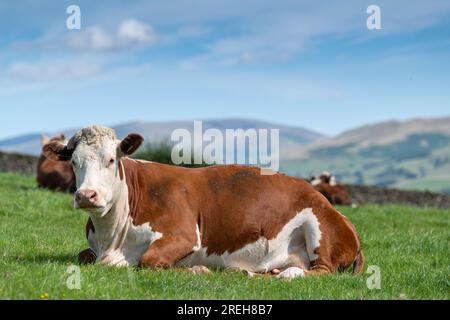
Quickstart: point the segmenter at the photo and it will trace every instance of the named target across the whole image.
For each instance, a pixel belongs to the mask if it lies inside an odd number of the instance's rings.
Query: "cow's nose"
[[[83,189],[85,190],[78,190],[75,195],[75,201],[79,207],[83,208],[84,207],[92,207],[96,203],[98,199],[96,191],[88,189]]]

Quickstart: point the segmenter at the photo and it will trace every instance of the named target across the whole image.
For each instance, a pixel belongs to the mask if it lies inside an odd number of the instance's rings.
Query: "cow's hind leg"
[[[308,276],[321,275],[329,273],[331,273],[330,269],[328,267],[320,265],[317,265],[311,268],[311,269],[306,271],[305,275]]]
[[[317,218],[312,210],[309,212],[304,212],[304,220],[302,225],[293,236],[294,241],[298,241],[304,244],[295,246],[292,242],[290,246],[295,249],[300,258],[300,261],[286,265],[283,269],[271,271],[275,274],[277,278],[290,280],[298,277],[302,277],[312,275],[317,275],[330,273],[331,268],[327,262],[331,259],[327,259],[328,253],[326,250],[321,250],[320,245],[321,245],[322,235]]]
[[[272,273],[276,275],[276,278],[282,279],[291,280],[298,277],[310,276],[328,274],[326,273],[331,273],[330,269],[328,267],[320,265],[317,265],[308,270],[303,269],[302,267],[298,267],[294,266],[293,267],[289,267],[283,270],[280,270],[276,269],[272,270]]]

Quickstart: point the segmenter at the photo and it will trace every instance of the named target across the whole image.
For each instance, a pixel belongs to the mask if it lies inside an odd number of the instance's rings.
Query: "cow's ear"
[[[133,134],[130,134],[124,139],[120,142],[119,148],[123,155],[127,156],[132,154],[140,147],[144,140],[144,139],[141,135],[132,133]]]
[[[71,159],[73,152],[73,150],[69,150],[66,145],[65,145],[59,141],[54,140],[49,143],[45,144],[43,148],[43,155],[47,158],[51,160],[60,161],[67,161]]]
[[[50,142],[50,138],[44,134],[41,134],[41,145],[43,146],[49,143]]]

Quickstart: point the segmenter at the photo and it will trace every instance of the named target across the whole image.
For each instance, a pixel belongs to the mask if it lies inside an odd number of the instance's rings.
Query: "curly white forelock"
[[[110,139],[114,141],[118,139],[114,130],[110,128],[98,125],[93,125],[79,130],[69,141],[66,147],[70,150],[74,150],[78,144],[83,143],[89,145],[96,145],[100,146],[101,142],[107,139]]]

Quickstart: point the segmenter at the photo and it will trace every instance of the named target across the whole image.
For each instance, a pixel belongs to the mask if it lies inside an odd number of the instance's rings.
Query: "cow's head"
[[[325,171],[318,177],[312,177],[310,183],[314,186],[316,186],[322,183],[332,185],[330,186],[334,186],[337,184],[335,176],[329,172]]]
[[[119,162],[122,157],[130,155],[136,151],[143,142],[143,138],[137,134],[130,134],[123,141],[118,140],[115,133],[112,129],[100,126],[91,126],[81,130],[73,136],[67,144],[62,143],[59,141],[52,141],[44,147],[44,155],[48,158],[55,160],[64,161],[71,160],[76,178],[77,186],[77,190],[75,194],[74,204],[75,208],[83,208],[94,214],[105,215],[110,209],[118,195],[123,184],[119,176]]]

